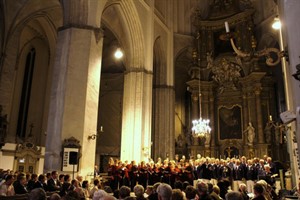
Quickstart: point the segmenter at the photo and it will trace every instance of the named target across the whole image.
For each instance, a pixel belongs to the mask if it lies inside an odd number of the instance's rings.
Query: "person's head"
[[[98,179],[94,179],[93,184],[94,182],[94,186],[99,186],[100,182]]]
[[[120,199],[123,199],[129,196],[130,196],[130,192],[131,192],[129,187],[125,186],[122,186],[119,190],[119,195]]]
[[[79,185],[78,186],[78,181],[75,179],[74,178],[71,182],[71,186],[72,185],[77,188]]]
[[[21,185],[25,185],[27,181],[26,176],[23,174],[19,174],[17,177],[17,182],[18,180]]]
[[[89,188],[89,181],[88,180],[84,180],[82,183],[82,188],[86,189]]]
[[[159,200],[167,200],[171,199],[172,193],[172,189],[170,185],[163,183],[159,185],[157,189],[158,197]]]
[[[70,175],[66,174],[64,177],[64,182],[70,182],[70,178],[71,180]]]
[[[180,181],[176,181],[174,184],[174,189],[184,190],[183,189],[183,183]]]
[[[43,189],[39,188],[35,188],[37,189],[34,189],[29,193],[28,198],[30,200],[46,200],[47,198],[46,193]]]
[[[247,191],[247,187],[246,184],[242,183],[239,185],[239,190],[242,192],[246,192]]]
[[[103,200],[104,198],[105,197],[109,195],[105,192],[106,191],[99,189],[101,190],[98,190],[94,193],[93,198],[93,200]]]
[[[264,188],[262,184],[258,183],[254,184],[254,188],[253,186],[254,191],[254,195],[257,196],[263,195],[264,192]]]
[[[11,185],[14,181],[14,176],[10,174],[8,174],[5,179],[6,186],[7,185]]]
[[[209,182],[208,184],[207,182],[208,190],[209,195],[213,190],[213,184]]]
[[[64,177],[65,175],[64,174],[60,174],[59,176],[59,180],[60,182],[64,182]]]
[[[37,174],[32,174],[31,176],[31,180],[36,181],[38,180],[38,178]]]
[[[104,186],[103,190],[108,193],[113,193],[113,191],[111,187],[109,186]]]
[[[59,194],[55,193],[51,194],[51,196],[49,198],[49,200],[60,200],[61,198]]]
[[[58,172],[57,171],[53,171],[52,170],[51,175],[53,179],[57,179],[58,177]]]
[[[214,193],[215,192],[218,196],[220,194],[220,190],[219,186],[215,185],[214,185],[212,189]]]
[[[154,184],[153,187],[154,193],[157,193],[157,190],[158,186],[162,183],[158,182]]]
[[[171,199],[174,200],[184,200],[184,197],[182,191],[179,189],[174,189],[173,188],[172,193]]]
[[[225,195],[225,199],[228,200],[243,200],[243,198],[240,192],[232,191],[230,192]]]
[[[208,193],[208,185],[204,182],[202,181],[198,181],[197,185],[197,189],[200,195],[203,195]]]
[[[136,185],[133,190],[135,194],[136,197],[138,198],[143,196],[144,192],[144,187],[141,185]]]
[[[189,199],[195,199],[197,192],[195,188],[193,186],[189,185],[190,186],[187,186],[185,190],[186,198]]]
[[[83,176],[79,175],[76,177],[76,178],[78,182],[82,182],[83,180]]]
[[[148,185],[145,192],[147,195],[151,195],[151,194],[155,193],[152,185]]]
[[[51,179],[51,173],[49,172],[45,174],[47,175],[46,176],[47,180]]]
[[[38,181],[40,181],[42,183],[44,183],[46,178],[45,175],[41,174],[40,176],[39,174]]]

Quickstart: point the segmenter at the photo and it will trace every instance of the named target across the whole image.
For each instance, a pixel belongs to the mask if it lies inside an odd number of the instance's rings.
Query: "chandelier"
[[[256,47],[257,43],[254,36],[252,34],[251,39],[251,43],[252,51],[248,52],[245,52],[238,48],[235,44],[233,39],[234,35],[234,33],[230,32],[230,30],[228,22],[226,20],[225,25],[226,35],[223,35],[221,39],[228,40],[229,38],[232,47],[234,51],[239,57],[246,58],[259,58],[264,56],[266,59],[266,64],[269,66],[275,66],[280,63],[282,57],[288,57],[287,52],[285,51],[280,51],[279,49],[275,48],[265,48],[259,51],[256,51]]]
[[[202,116],[202,109],[201,102],[202,98],[201,93],[201,83],[200,78],[201,78],[200,74],[201,70],[199,66],[198,64],[198,66],[193,68],[195,69],[193,70],[198,69],[198,75],[197,77],[199,81],[198,87],[199,101],[199,119],[196,119],[192,121],[192,135],[195,137],[205,137],[211,132],[211,128],[209,125],[210,120],[208,119],[203,119]],[[196,65],[197,53],[195,50],[193,53],[194,66]]]

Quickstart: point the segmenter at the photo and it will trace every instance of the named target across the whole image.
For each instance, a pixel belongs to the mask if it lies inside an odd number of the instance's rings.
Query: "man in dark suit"
[[[52,170],[51,177],[47,182],[47,190],[51,192],[55,191],[59,191],[60,190],[59,181],[57,179],[58,175],[57,171],[53,171]]]
[[[15,192],[15,194],[24,194],[28,193],[27,188],[25,187],[27,180],[26,182],[26,178],[24,174],[19,174],[17,177],[17,182],[16,180],[14,184],[13,184]]]
[[[41,174],[40,176],[39,174],[38,180],[39,181],[35,182],[34,186],[34,190],[36,188],[41,188],[45,190],[46,192],[47,188],[47,185],[45,181],[46,178],[45,175]]]

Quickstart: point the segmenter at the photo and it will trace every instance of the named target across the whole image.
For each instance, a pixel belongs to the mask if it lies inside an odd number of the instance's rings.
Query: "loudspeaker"
[[[78,164],[78,152],[71,151],[70,153],[69,151],[69,165],[74,165]]]

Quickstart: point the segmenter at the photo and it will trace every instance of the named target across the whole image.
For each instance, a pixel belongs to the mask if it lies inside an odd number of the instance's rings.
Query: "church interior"
[[[268,156],[284,165],[292,174],[291,183],[293,187],[299,183],[299,155],[297,147],[300,143],[300,94],[299,90],[300,72],[300,30],[299,21],[300,1],[296,0],[82,0],[75,1],[66,0],[0,0],[0,169],[36,173],[43,173],[55,170],[63,172],[75,171],[87,177],[94,176],[94,166],[98,164],[100,171],[105,172],[110,158],[137,162],[161,159],[173,159],[177,156],[193,159],[198,155],[220,159],[245,157],[250,158]],[[272,27],[274,22],[281,22],[281,27]],[[69,161],[75,156],[75,164]]]

